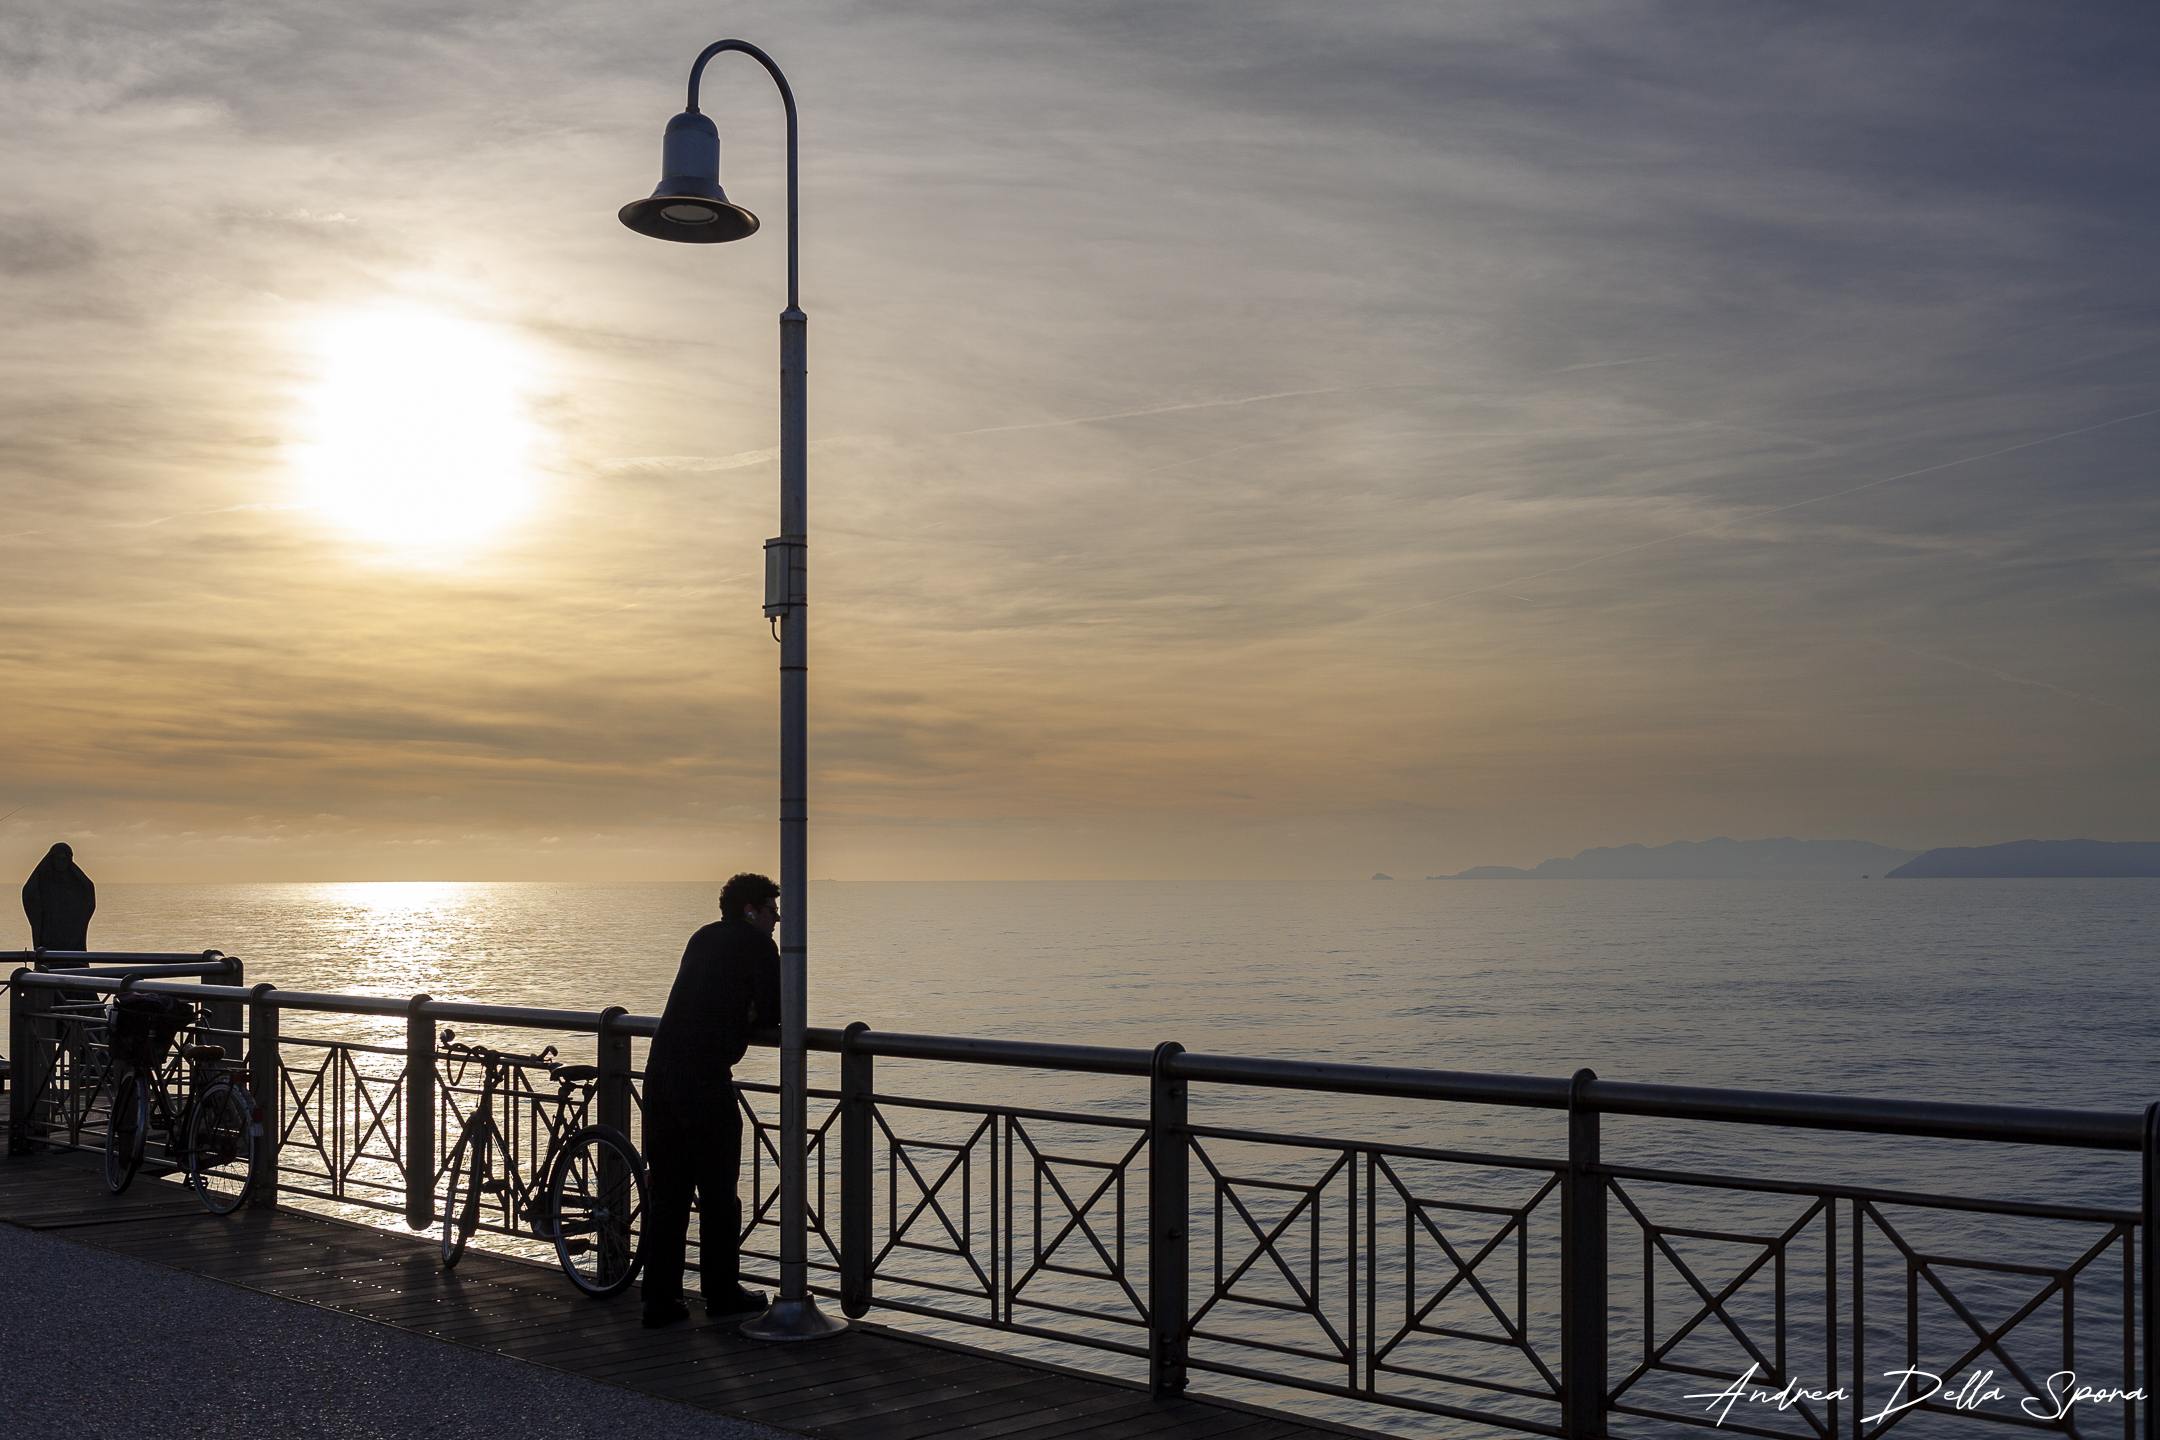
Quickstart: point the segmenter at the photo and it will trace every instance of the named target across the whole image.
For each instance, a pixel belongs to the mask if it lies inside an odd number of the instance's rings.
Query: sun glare
[[[527,512],[539,488],[533,466],[536,434],[527,403],[533,368],[515,340],[500,329],[471,321],[418,311],[381,311],[342,316],[323,326],[316,336],[320,378],[307,397],[312,432],[296,454],[301,480],[317,510],[366,539],[406,552],[474,545]]]

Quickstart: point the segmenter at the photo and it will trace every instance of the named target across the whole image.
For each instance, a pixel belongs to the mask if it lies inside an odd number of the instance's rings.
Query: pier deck
[[[443,1272],[433,1243],[290,1209],[246,1210],[228,1218],[210,1215],[184,1188],[143,1175],[123,1197],[106,1194],[93,1156],[59,1153],[0,1161],[0,1221],[213,1279],[798,1433],[845,1440],[1303,1440],[1363,1433],[1247,1407],[1190,1399],[1157,1400],[1124,1383],[952,1346],[864,1322],[834,1340],[778,1346],[741,1339],[730,1325],[700,1323],[647,1332],[639,1327],[636,1291],[601,1303],[577,1295],[558,1272],[516,1259],[471,1250],[453,1272]]]

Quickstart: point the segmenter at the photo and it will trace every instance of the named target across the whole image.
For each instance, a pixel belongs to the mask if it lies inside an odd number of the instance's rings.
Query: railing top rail
[[[2142,1114],[1594,1080],[1578,1089],[1575,1104],[1606,1114],[1630,1114],[1663,1118],[2135,1151],[2142,1147]],[[1181,1053],[1166,1062],[1171,1075],[1191,1080],[1566,1110],[1572,1082],[1564,1079]]]
[[[99,965],[122,965],[132,968],[148,965],[191,966],[199,970],[225,971],[238,957],[227,957],[221,951],[166,952],[76,951],[46,949],[0,951],[0,968],[6,968],[8,963],[50,970],[80,970]]]
[[[607,1016],[604,1012],[427,1000],[416,1011],[428,1019],[521,1028],[578,1032],[598,1030]],[[272,990],[264,992],[263,1001],[274,1009],[362,1015],[410,1015],[416,1013],[410,997]],[[31,972],[20,977],[31,988],[116,992],[127,975],[143,976],[143,970]],[[250,1001],[256,997],[252,988],[214,985],[180,985],[152,980],[133,987],[139,990],[177,994],[193,1000]],[[658,1018],[626,1015],[616,1015],[609,1027],[613,1033],[649,1036],[657,1030]]]
[[[2145,1118],[2140,1112],[2113,1112],[1819,1094],[1720,1089],[1599,1080],[1584,1086],[1584,1102],[1604,1112],[1918,1136],[2134,1151],[2142,1149]]]
[[[49,967],[40,973],[65,977],[108,978],[117,980],[132,976],[139,978],[167,978],[190,976],[229,975],[232,967],[222,960],[206,962],[198,960],[190,963],[159,964],[149,963],[77,968],[65,967]]]
[[[1592,1080],[1576,1088],[1568,1079],[1179,1052],[1164,1058],[1168,1073],[1178,1078],[1226,1084],[1565,1110],[1572,1102],[1597,1112],[1675,1119],[2132,1151],[2143,1147],[2143,1114]],[[841,1031],[815,1027],[805,1034],[808,1048],[837,1053],[847,1045],[873,1056],[1145,1077],[1156,1060],[1151,1050],[860,1030],[850,1039]],[[659,1025],[657,1017],[429,1000],[394,997],[269,990],[261,998],[277,1009],[383,1016],[405,1015],[508,1027],[651,1037]],[[19,977],[28,988],[117,991],[124,981],[122,972],[23,972]],[[256,992],[239,987],[147,980],[135,987],[201,999],[248,1001]],[[770,1028],[751,1037],[769,1048],[778,1038]]]
[[[986,1037],[962,1037],[870,1031],[859,1032],[854,1043],[858,1052],[877,1056],[1145,1076],[1150,1073],[1151,1050],[1010,1040]],[[840,1031],[827,1031],[811,1032],[809,1048],[838,1051],[842,1048]]]
[[[2139,1114],[1601,1081],[1588,1082],[1575,1102],[1603,1113],[2134,1151],[2142,1145],[2143,1117]],[[1564,1110],[1569,1106],[1570,1079],[1215,1055],[1185,1052],[1167,1058],[1168,1073],[1183,1080]],[[989,1038],[871,1032],[857,1034],[856,1049],[875,1056],[1147,1076],[1154,1053],[1144,1049],[1064,1045]],[[812,1032],[811,1049],[840,1050],[839,1032]]]
[[[121,951],[67,950],[47,948],[0,951],[0,959],[12,958],[26,961],[71,959],[92,963],[107,961],[134,960],[198,961],[226,958],[224,952],[213,949],[178,952],[143,952]]]

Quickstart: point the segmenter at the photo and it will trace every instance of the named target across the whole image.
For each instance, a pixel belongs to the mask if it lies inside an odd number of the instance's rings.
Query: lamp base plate
[[[849,1328],[847,1319],[822,1314],[813,1295],[796,1299],[777,1299],[761,1314],[740,1324],[739,1333],[747,1338],[775,1342],[814,1340],[841,1334]]]

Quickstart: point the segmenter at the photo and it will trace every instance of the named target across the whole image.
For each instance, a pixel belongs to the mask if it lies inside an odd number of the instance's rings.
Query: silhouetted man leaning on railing
[[[644,1151],[652,1181],[644,1241],[643,1325],[653,1329],[689,1318],[682,1292],[686,1236],[693,1189],[700,1206],[703,1291],[709,1317],[742,1318],[765,1309],[766,1296],[743,1289],[738,1275],[741,1207],[737,1191],[743,1124],[730,1073],[745,1051],[752,1028],[777,1022],[779,1011],[778,952],[771,937],[778,920],[778,886],[764,875],[744,873],[727,880],[720,897],[721,921],[699,929],[689,940],[648,1057],[644,1095]]]

